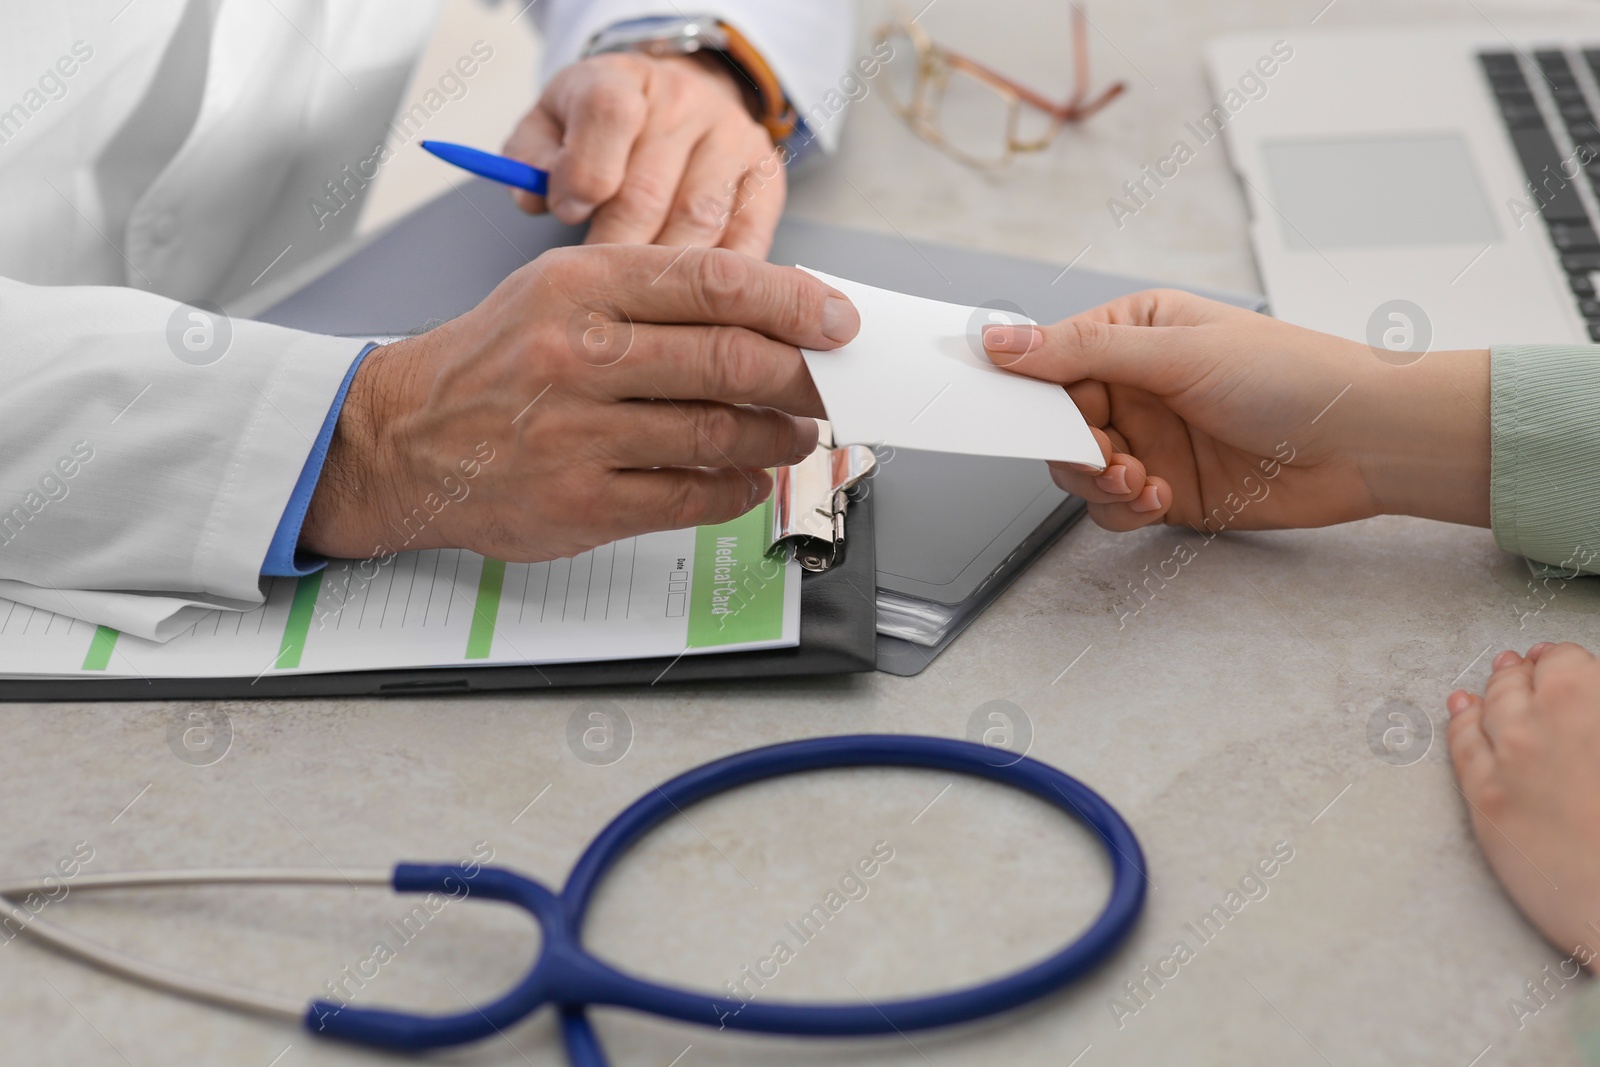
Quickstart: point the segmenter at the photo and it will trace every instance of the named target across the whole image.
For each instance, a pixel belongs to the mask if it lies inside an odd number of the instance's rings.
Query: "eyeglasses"
[[[885,85],[893,107],[918,136],[970,166],[993,168],[1007,164],[1016,153],[1039,151],[1051,144],[1064,125],[1081,121],[1099,111],[1126,90],[1125,83],[1116,82],[1089,100],[1089,56],[1086,15],[1073,3],[1074,92],[1064,104],[1056,104],[1041,94],[969,58],[933,42],[903,7],[897,4],[896,21],[878,28],[874,45],[891,45],[892,58],[884,65]],[[914,55],[914,65],[905,61]]]

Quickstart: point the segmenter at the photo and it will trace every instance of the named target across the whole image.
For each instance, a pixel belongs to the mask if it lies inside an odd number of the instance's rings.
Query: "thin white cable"
[[[217,981],[195,978],[163,965],[147,962],[73,932],[20,907],[9,898],[31,893],[54,894],[64,885],[73,891],[213,885],[334,885],[386,887],[392,884],[392,872],[387,870],[331,871],[319,868],[288,868],[280,869],[230,869],[161,870],[121,874],[101,874],[0,883],[0,914],[19,929],[71,956],[125,978],[164,991],[232,1009],[298,1022],[304,1018],[309,1001],[279,994],[257,992]]]

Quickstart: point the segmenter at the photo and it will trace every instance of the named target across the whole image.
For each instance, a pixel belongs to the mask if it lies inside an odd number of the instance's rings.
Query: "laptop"
[[[1184,128],[1193,141],[1220,130],[1249,207],[1253,248],[1274,316],[1399,353],[1483,347],[1500,342],[1585,343],[1600,340],[1600,17],[1591,15],[1535,24],[1483,20],[1461,27],[1388,27],[1248,33],[1221,38],[1207,46],[1206,64],[1217,106]]]

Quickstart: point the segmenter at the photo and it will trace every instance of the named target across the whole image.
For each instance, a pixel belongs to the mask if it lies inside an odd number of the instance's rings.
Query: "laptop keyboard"
[[[1477,55],[1532,190],[1527,204],[1540,215],[1557,250],[1591,339],[1600,343],[1600,302],[1594,276],[1600,272],[1600,238],[1596,229],[1596,214],[1579,189],[1583,181],[1596,196],[1592,204],[1600,207],[1600,128],[1582,80],[1587,77],[1590,90],[1600,90],[1600,48],[1578,51],[1538,50],[1529,55],[1498,50]]]

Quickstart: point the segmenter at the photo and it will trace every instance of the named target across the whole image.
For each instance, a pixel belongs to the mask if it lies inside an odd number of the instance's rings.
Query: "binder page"
[[[662,657],[798,646],[801,570],[797,563],[764,556],[772,524],[770,503],[724,525],[649,534],[616,542],[568,559],[529,564],[507,563],[458,549],[402,553],[384,560],[338,561],[310,577],[273,579],[264,605],[249,612],[213,611],[166,644],[153,642],[0,599],[0,677],[262,677],[278,674],[482,665],[546,664]]]

